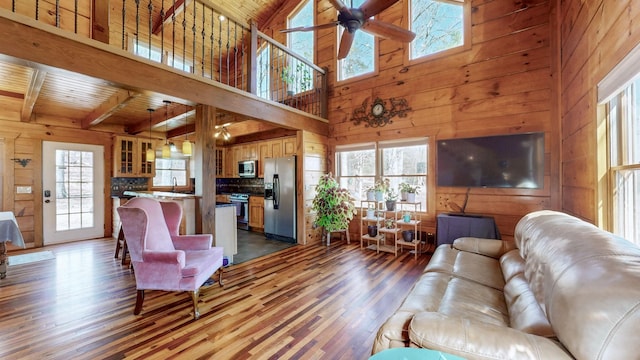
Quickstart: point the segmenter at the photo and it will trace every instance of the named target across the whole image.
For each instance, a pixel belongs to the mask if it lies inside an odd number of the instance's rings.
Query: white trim
[[[602,104],[607,102],[614,96],[636,79],[640,73],[640,44],[639,44],[627,54],[624,59],[613,68],[598,84],[598,103]]]

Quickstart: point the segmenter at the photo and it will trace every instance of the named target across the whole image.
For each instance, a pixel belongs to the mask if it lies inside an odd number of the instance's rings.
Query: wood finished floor
[[[45,247],[55,253],[56,259],[9,267],[7,278],[0,281],[0,359],[120,359],[124,358],[165,359],[367,359],[378,328],[397,308],[428,262],[429,255],[419,255],[417,262],[407,250],[398,256],[361,249],[358,242],[332,241],[331,246],[298,246],[227,268],[224,276],[226,285],[221,288],[216,284],[201,289],[200,320],[193,321],[189,294],[147,291],[141,315],[133,315],[136,292],[134,274],[113,257],[115,239],[102,239]]]

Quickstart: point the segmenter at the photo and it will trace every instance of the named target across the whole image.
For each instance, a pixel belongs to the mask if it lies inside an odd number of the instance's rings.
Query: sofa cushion
[[[637,358],[637,349],[634,345],[640,332],[640,248],[629,242],[570,215],[551,211],[540,211],[526,215],[516,226],[515,239],[526,262],[525,276],[539,303],[544,304],[544,309],[557,337],[577,359],[620,359]]]
[[[434,312],[423,312],[415,315],[409,325],[409,336],[414,346],[432,349],[460,356],[469,360],[488,359],[502,359],[506,360],[531,359],[573,359],[559,343],[551,339],[525,333],[518,330],[471,319],[461,316],[449,316]]]
[[[522,273],[519,273],[511,278],[506,284],[504,290],[505,299],[509,312],[511,327],[522,331],[531,334],[548,337],[556,336],[549,322],[528,285]]]
[[[425,269],[425,272],[439,272],[449,274],[475,282],[495,289],[502,290],[504,286],[504,280],[498,259],[491,257],[456,249],[447,244],[443,244],[437,248]]]

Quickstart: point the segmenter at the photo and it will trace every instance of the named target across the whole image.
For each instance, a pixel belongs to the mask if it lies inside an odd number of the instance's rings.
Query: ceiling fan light
[[[184,156],[191,156],[192,154],[192,145],[190,141],[189,140],[185,140],[182,144],[182,152]]]
[[[155,150],[152,148],[148,148],[146,151],[146,161],[151,162],[155,161]]]
[[[162,147],[162,158],[166,159],[171,157],[171,148],[169,144],[165,143]]]

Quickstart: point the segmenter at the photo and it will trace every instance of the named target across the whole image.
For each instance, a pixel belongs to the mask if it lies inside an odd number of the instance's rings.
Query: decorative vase
[[[368,234],[370,237],[374,237],[377,236],[378,231],[377,230],[377,225],[369,225],[368,228]]]
[[[402,232],[403,240],[407,242],[410,242],[414,240],[414,237],[415,235],[413,230],[406,230]]]
[[[388,211],[394,211],[395,209],[396,202],[391,200],[390,201],[386,201],[386,207]]]
[[[406,201],[410,203],[415,203],[416,195],[416,193],[407,193],[407,199]]]
[[[409,214],[404,214],[403,217],[403,221],[407,223],[409,223],[411,220],[411,215]]]
[[[367,218],[370,219],[374,219],[375,217],[375,210],[367,210],[366,215]]]
[[[375,194],[375,200],[378,201],[383,201],[384,195],[385,194],[381,191],[376,191]]]
[[[367,191],[366,195],[367,199],[367,201],[375,201],[375,192],[373,191]]]

